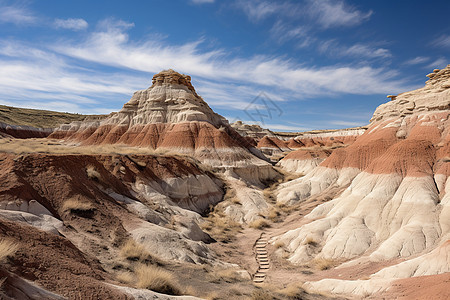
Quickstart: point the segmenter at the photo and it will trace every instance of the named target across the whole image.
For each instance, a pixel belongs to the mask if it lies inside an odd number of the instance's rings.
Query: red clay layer
[[[334,150],[330,157],[323,162],[321,166],[332,168],[340,169],[348,167],[357,168],[373,174],[388,174],[393,173],[400,174],[404,176],[428,176],[437,173],[450,175],[448,168],[445,162],[445,158],[450,156],[450,150],[448,133],[449,129],[442,124],[437,126],[430,123],[430,120],[440,120],[442,117],[442,112],[428,117],[428,119],[419,121],[417,117],[410,119],[406,127],[404,134],[397,136],[398,127],[383,127],[389,123],[389,121],[378,123],[373,125],[351,145],[346,148]]]
[[[241,147],[248,148],[252,146],[250,143],[231,128],[223,128],[219,129],[207,122],[186,122],[175,124],[160,123],[144,125],[136,125],[132,127],[113,125],[104,125],[97,128],[88,128],[81,131],[71,132],[56,131],[48,138],[66,139],[75,141],[79,141],[84,145],[117,144],[126,144],[132,146],[150,147],[155,149],[160,147],[175,148],[179,147],[181,148],[196,149],[204,147],[209,148],[220,148]]]
[[[280,138],[264,136],[258,143],[257,146],[257,148],[272,148],[284,151],[282,150],[288,148],[287,143],[288,142],[278,139]]]
[[[291,152],[286,155],[283,159],[308,160],[317,158],[321,158],[325,159],[326,158],[331,154],[331,150],[326,150],[319,148],[315,149],[299,149]]]

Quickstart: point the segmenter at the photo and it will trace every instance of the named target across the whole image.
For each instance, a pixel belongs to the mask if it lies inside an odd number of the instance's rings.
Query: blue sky
[[[435,68],[442,68],[449,64],[450,38],[450,1],[368,1],[310,0],[288,1],[244,0],[100,1],[62,1],[58,0],[32,1],[16,1],[0,0],[0,104],[81,113],[106,113],[119,110],[135,91],[150,87],[152,75],[168,67],[191,76],[197,91],[214,110],[231,120],[253,121],[274,130],[297,131],[313,129],[343,128],[367,124],[376,107],[387,101],[386,94],[395,94],[423,86],[427,74]]]

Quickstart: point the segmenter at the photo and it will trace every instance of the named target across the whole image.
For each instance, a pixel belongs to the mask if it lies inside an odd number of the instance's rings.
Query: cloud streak
[[[190,0],[191,3],[196,4],[202,4],[213,3],[216,1],[214,0]]]
[[[76,31],[84,30],[88,28],[88,23],[83,19],[78,19],[70,18],[68,19],[56,19],[54,23],[57,29],[58,28],[68,29]]]
[[[30,10],[25,7],[21,5],[2,5],[2,2],[0,2],[0,23],[12,23],[19,26],[28,25],[35,23],[38,19]]]
[[[408,60],[403,64],[409,65],[413,65],[422,64],[427,62],[431,59],[428,57],[419,56],[412,59]]]
[[[6,104],[24,107],[24,106],[82,113],[111,111],[122,105],[134,91],[148,84],[149,78],[121,74],[107,73],[91,70],[85,70],[75,65],[68,64],[65,59],[58,54],[44,49],[38,49],[23,43],[0,41],[0,102]],[[104,101],[106,108],[102,109],[97,108],[98,104]],[[61,107],[55,106],[57,102]],[[117,100],[115,104],[113,99]]]
[[[303,19],[307,18],[309,22],[313,22],[325,29],[332,27],[349,27],[357,25],[369,19],[373,11],[363,12],[352,6],[347,5],[344,1],[339,1],[323,0],[319,1],[315,0],[307,0],[294,2],[284,1],[252,0],[237,0],[234,6],[243,11],[252,22],[257,22],[270,17],[277,16],[279,20],[288,18],[293,19]]]
[[[441,47],[450,48],[450,35],[448,35],[444,34],[435,39],[432,43],[433,46],[437,47]]]
[[[201,51],[201,40],[179,45],[170,45],[157,40],[150,40],[137,44],[130,40],[125,30],[112,26],[103,30],[94,32],[83,42],[59,44],[53,47],[54,51],[71,57],[114,67],[153,73],[165,69],[172,68],[185,73],[211,81],[224,81],[246,85],[252,84],[267,89],[277,89],[297,94],[297,98],[346,93],[353,94],[379,94],[403,90],[405,86],[403,81],[394,79],[398,73],[380,68],[373,68],[369,66],[332,66],[319,67],[313,66],[307,67],[290,60],[275,56],[232,57],[225,49],[218,49],[211,51]],[[375,52],[375,55],[388,56],[387,52]],[[355,52],[362,50],[351,50]]]
[[[336,40],[328,40],[320,43],[318,47],[319,51],[330,56],[347,57],[376,59],[374,58],[388,58],[393,57],[391,53],[388,49],[384,48],[380,48],[374,47],[370,45],[359,43],[353,45],[349,47],[343,46],[339,44]]]
[[[324,28],[328,28],[337,26],[348,27],[358,25],[364,21],[369,19],[373,12],[371,11],[363,12],[351,6],[346,5],[344,1],[339,1],[323,0],[319,1],[313,0],[308,0],[308,12],[309,16]]]
[[[134,91],[149,87],[151,75],[165,69],[172,68],[180,72],[191,75],[198,92],[211,106],[227,109],[243,110],[262,90],[274,101],[297,101],[306,98],[347,94],[367,95],[399,92],[408,88],[403,80],[394,80],[398,73],[384,68],[375,68],[368,66],[337,65],[321,66],[307,65],[279,56],[258,55],[249,57],[238,57],[224,49],[218,48],[208,51],[202,50],[202,40],[176,45],[157,38],[150,37],[146,40],[137,42],[130,39],[127,31],[132,29],[133,24],[117,20],[108,19],[101,22],[81,40],[78,36],[70,40],[58,41],[51,45],[40,45],[0,40],[0,102],[32,107],[84,113],[101,113],[119,109],[130,97]],[[99,102],[106,108],[98,110]],[[104,66],[108,66],[109,71],[104,71]]]

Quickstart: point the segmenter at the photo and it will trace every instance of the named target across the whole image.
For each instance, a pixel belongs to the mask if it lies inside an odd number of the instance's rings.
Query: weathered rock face
[[[52,133],[52,129],[49,128],[47,129],[31,127],[32,126],[11,125],[0,122],[0,137],[4,137],[25,138],[42,138],[47,137]]]
[[[356,128],[352,128],[339,130],[320,130],[308,132],[298,133],[296,137],[292,138],[285,142],[290,152],[277,163],[278,166],[289,172],[302,174],[306,174],[314,169],[334,151],[338,151],[338,149],[346,147],[354,143],[358,137],[365,133],[366,127],[360,127]]]
[[[302,174],[307,174],[315,168],[331,154],[332,150],[330,150],[319,148],[315,148],[311,149],[300,149],[293,151],[289,153],[281,160],[276,165],[280,167],[289,172],[297,173]]]
[[[49,138],[57,138],[80,143],[84,145],[115,144],[124,144],[132,146],[147,147],[155,149],[165,149],[190,155],[195,157],[206,163],[216,166],[245,166],[250,163],[264,165],[266,163],[254,155],[262,156],[249,142],[232,129],[224,118],[214,112],[195,91],[188,76],[180,74],[172,70],[167,70],[154,75],[152,86],[148,89],[136,92],[118,113],[112,115],[103,121],[85,122],[74,122],[68,125],[61,125]]]
[[[273,137],[265,136],[258,142],[257,147],[259,149],[265,154],[270,156],[279,155],[285,152],[291,151],[291,149],[287,146],[288,142],[281,140],[276,137]]]
[[[433,73],[424,88],[398,95],[394,100],[378,107],[366,132],[347,148],[337,149],[317,167],[301,178],[279,187],[277,201],[281,203],[293,203],[316,197],[333,189],[344,191],[326,203],[318,206],[305,218],[311,222],[279,237],[287,245],[291,255],[289,259],[295,263],[303,263],[313,259],[348,260],[346,267],[367,261],[374,263],[402,258],[408,261],[382,270],[372,275],[370,281],[357,281],[327,280],[310,284],[314,289],[345,293],[355,293],[361,296],[386,289],[394,279],[448,272],[448,255],[440,249],[446,248],[450,237],[450,204],[448,200],[450,181],[450,87],[449,82],[450,66],[444,69]],[[311,248],[309,239],[314,239],[317,247]],[[432,256],[434,262],[426,263]]]
[[[399,94],[391,101],[381,105],[377,108],[370,122],[372,122],[384,120],[395,117],[402,118],[408,115],[416,114],[422,112],[442,111],[450,109],[450,69],[448,66],[441,70],[436,69],[433,73],[427,75],[430,79],[428,80],[423,88],[416,90]]]
[[[351,128],[338,130],[320,130],[308,132],[303,132],[298,134],[298,136],[293,139],[289,140],[289,147],[293,148],[312,147],[334,147],[338,146],[349,145],[353,143],[357,138],[365,132],[366,127],[359,127],[355,128]]]
[[[271,130],[260,127],[262,126],[256,125],[252,125],[246,124],[241,121],[237,121],[231,124],[231,125],[238,133],[244,137],[247,137],[254,140],[257,143],[263,138],[267,136],[270,137],[274,137],[276,136]]]

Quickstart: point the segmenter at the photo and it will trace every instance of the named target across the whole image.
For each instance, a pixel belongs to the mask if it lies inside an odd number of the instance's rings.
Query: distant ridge
[[[95,120],[100,120],[105,118],[109,115],[89,115],[77,114],[62,112],[58,112],[46,110],[12,107],[10,106],[0,105],[0,123],[3,123],[11,125],[29,126],[39,128],[55,128],[62,124],[69,123],[74,121]]]

